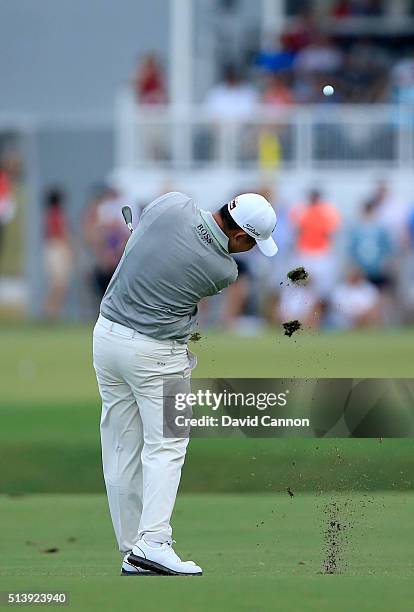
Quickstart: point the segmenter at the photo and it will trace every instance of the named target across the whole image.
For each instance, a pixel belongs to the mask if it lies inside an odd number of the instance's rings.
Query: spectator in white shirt
[[[342,53],[338,47],[336,47],[328,36],[322,33],[315,34],[313,42],[302,50],[297,54],[294,67],[297,72],[306,74],[319,73],[335,74],[340,68],[343,61]]]
[[[371,327],[380,323],[380,295],[378,290],[372,283],[368,282],[359,268],[354,267],[348,270],[345,280],[334,290],[331,305],[334,325],[341,328],[358,328]]]
[[[208,94],[205,102],[205,106],[209,114],[216,120],[227,120],[231,119],[238,120],[246,119],[253,113],[255,106],[258,101],[258,93],[252,86],[243,80],[237,70],[230,65],[225,71],[224,78],[222,82],[214,86]]]

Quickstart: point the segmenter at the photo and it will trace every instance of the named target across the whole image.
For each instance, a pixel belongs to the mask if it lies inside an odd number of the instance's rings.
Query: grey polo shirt
[[[127,243],[122,259],[114,273],[101,304],[100,313],[106,318],[154,338],[162,340],[168,339],[186,342],[194,329],[197,321],[197,305],[202,298],[216,294],[237,279],[237,266],[233,258],[228,252],[228,239],[216,222],[210,212],[199,209],[190,197],[178,192],[170,192],[157,199],[145,208],[137,226]]]

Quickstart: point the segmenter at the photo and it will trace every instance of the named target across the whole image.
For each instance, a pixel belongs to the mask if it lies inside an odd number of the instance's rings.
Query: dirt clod
[[[41,552],[48,553],[55,553],[59,551],[60,550],[56,547],[53,547],[46,549]]]
[[[283,323],[283,327],[285,331],[285,335],[289,337],[291,337],[294,333],[298,331],[302,328],[302,324],[297,320],[294,320]]]
[[[202,339],[202,335],[198,332],[195,332],[190,336],[189,341],[192,342],[197,342],[201,340]]]
[[[349,507],[348,501],[339,501],[331,500],[324,508],[324,513],[325,525],[323,533],[324,539],[324,548],[323,573],[328,574],[336,574],[345,572],[347,566],[345,556],[345,552],[349,542],[349,533],[353,526],[352,513]]]
[[[294,269],[287,273],[287,278],[294,283],[298,283],[301,284],[306,283],[309,277],[308,273],[303,266]]]

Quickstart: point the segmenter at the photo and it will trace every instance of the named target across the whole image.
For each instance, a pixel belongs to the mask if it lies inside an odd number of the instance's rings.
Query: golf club
[[[126,205],[122,207],[122,214],[126,224],[131,233],[133,232],[132,221],[132,211],[130,207]]]

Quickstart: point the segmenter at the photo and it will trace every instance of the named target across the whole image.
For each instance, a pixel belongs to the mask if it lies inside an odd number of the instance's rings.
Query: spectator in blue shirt
[[[391,262],[394,249],[390,235],[386,228],[381,222],[377,220],[376,212],[377,206],[375,200],[369,200],[363,207],[361,217],[357,224],[351,230],[349,244],[349,255],[352,263],[357,266],[362,270],[369,281],[380,289],[388,287],[392,284],[391,271]]]
[[[413,248],[414,250],[414,209],[413,209],[410,214],[408,220],[408,234],[411,248]]]

